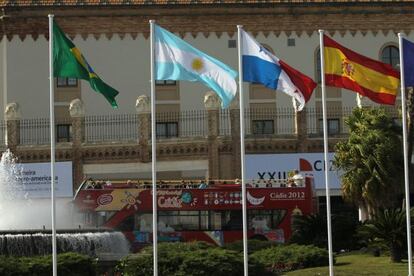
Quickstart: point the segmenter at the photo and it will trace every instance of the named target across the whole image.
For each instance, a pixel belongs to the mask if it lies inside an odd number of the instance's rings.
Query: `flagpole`
[[[242,193],[242,197],[243,235],[243,247],[244,269],[244,276],[248,276],[248,249],[247,226],[247,201],[245,175],[245,132],[244,111],[243,88],[242,48],[242,41],[241,37],[242,25],[237,25],[238,33],[238,53],[239,75],[239,94],[240,116],[240,133],[241,167],[241,177]]]
[[[7,37],[4,26],[5,22],[3,22],[3,50],[2,48],[3,61],[2,65],[3,69],[3,110],[6,110],[7,102],[7,72],[8,74],[7,67],[7,47],[8,42]]]
[[[328,147],[328,135],[327,126],[326,97],[325,84],[324,61],[324,31],[319,29],[320,47],[321,76],[322,103],[323,117],[323,125],[324,147],[325,176],[326,196],[327,220],[328,241],[329,261],[329,275],[332,276],[334,275],[333,266],[333,259],[332,238],[331,215],[330,193],[329,180],[329,176],[328,174],[329,170]]]
[[[55,189],[55,174],[54,170],[55,162],[55,131],[54,100],[54,96],[53,59],[53,21],[54,15],[52,14],[48,14],[49,22],[49,77],[50,99],[50,136],[51,152],[50,156],[51,170],[51,198],[52,232],[52,248],[53,276],[57,276],[57,259],[56,236],[56,216]]]
[[[403,45],[403,39],[404,35],[402,33],[398,33],[399,43],[400,65],[401,96],[402,114],[403,138],[404,164],[405,193],[406,213],[407,240],[408,256],[408,265],[409,271],[408,276],[412,276],[412,258],[411,235],[411,229],[410,206],[410,202],[409,179],[409,169],[407,137],[407,119],[405,87],[404,68]]]
[[[154,40],[154,28],[155,20],[150,20],[150,40],[151,62],[151,132],[152,154],[152,181],[153,191],[152,195],[153,215],[153,275],[156,276],[158,275],[157,240],[157,191],[156,182],[157,184],[156,175],[156,127],[155,104],[155,66],[154,59],[155,61]]]
[[[8,79],[7,81],[8,75],[8,71],[7,59],[8,61],[7,54],[7,46],[8,42],[6,33],[5,28],[5,24],[4,19],[5,15],[3,15],[1,19],[3,20],[3,47],[2,51],[3,59],[2,67],[3,71],[3,109],[5,112],[8,102],[7,103],[8,93],[8,85],[7,87]],[[6,142],[6,147],[10,146],[9,145],[9,136],[7,132],[7,127],[6,129],[6,133],[4,133],[4,137]]]

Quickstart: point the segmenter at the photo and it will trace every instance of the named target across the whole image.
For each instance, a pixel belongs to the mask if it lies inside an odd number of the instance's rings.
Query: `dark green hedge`
[[[286,271],[295,270],[295,269],[328,265],[329,261],[328,251],[314,246],[306,245],[308,246],[292,244],[290,245],[282,245],[269,248],[258,251],[252,254],[250,259],[263,264],[267,270],[276,274]]]
[[[12,257],[0,256],[0,275],[5,276],[39,276],[52,275],[52,258],[49,254],[48,256],[24,257]],[[75,253],[64,253],[57,256],[58,275],[63,276],[95,276],[95,263],[93,259],[89,257]]]
[[[158,267],[159,275],[180,276],[236,276],[243,275],[243,256],[238,252],[215,247],[201,242],[195,242],[191,243],[160,243],[158,246]],[[138,254],[132,255],[122,260],[118,267],[118,271],[124,275],[133,276],[145,276],[153,274],[153,264],[152,247],[148,247]],[[249,275],[256,275],[265,276],[266,272],[263,265],[255,261],[249,262]]]
[[[248,239],[248,250],[249,254],[253,253],[260,250],[274,246],[277,246],[278,244],[272,241],[266,241],[250,239],[249,241]],[[239,252],[243,252],[243,242],[242,240],[224,245],[225,250],[226,249],[231,250]]]

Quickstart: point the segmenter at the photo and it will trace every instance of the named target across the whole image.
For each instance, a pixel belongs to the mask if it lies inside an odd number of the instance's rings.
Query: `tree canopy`
[[[401,132],[401,128],[389,114],[382,108],[355,108],[350,117],[347,118],[345,122],[349,128],[349,136],[347,140],[337,144],[335,148],[335,155],[334,164],[337,169],[341,171],[341,186],[344,198],[352,202],[356,205],[368,208],[372,211],[378,210],[380,208],[387,208],[394,207],[400,204],[398,200],[402,193],[403,187],[403,157]]]

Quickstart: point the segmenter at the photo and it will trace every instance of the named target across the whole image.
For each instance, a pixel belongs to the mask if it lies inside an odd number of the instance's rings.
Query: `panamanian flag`
[[[296,100],[295,109],[299,111],[302,110],[305,104],[310,98],[314,89],[317,84],[310,78],[291,67],[271,53],[246,32],[240,29],[242,39],[241,39],[243,71],[243,81],[262,84],[268,88],[285,93],[292,97]]]

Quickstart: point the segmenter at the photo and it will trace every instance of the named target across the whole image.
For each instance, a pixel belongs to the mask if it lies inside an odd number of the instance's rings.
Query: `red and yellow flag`
[[[369,98],[373,101],[382,104],[394,105],[399,83],[399,72],[394,69],[389,65],[364,56],[344,47],[324,34],[324,59],[325,79],[326,85],[331,86],[348,89],[358,93]]]

